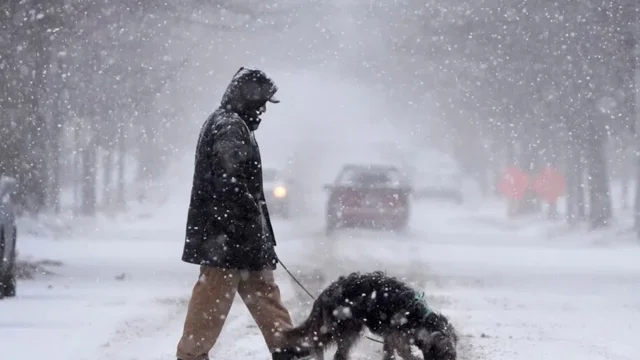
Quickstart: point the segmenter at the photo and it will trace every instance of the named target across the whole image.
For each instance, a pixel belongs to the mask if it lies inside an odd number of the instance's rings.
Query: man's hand
[[[246,192],[244,193],[243,193],[240,199],[240,202],[247,212],[247,217],[256,216],[261,216],[261,213],[258,202],[255,199],[250,193]]]

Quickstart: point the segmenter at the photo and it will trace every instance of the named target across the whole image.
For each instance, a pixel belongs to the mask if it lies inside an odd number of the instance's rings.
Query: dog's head
[[[437,330],[433,330],[421,329],[416,335],[416,344],[422,352],[425,360],[457,360],[457,354],[456,349],[458,341],[458,337],[454,328],[444,316],[440,314],[431,314],[438,318],[432,319],[432,325],[435,323]],[[434,329],[430,325],[428,328]]]
[[[428,338],[418,342],[417,344],[423,354],[425,360],[457,360],[456,342],[448,336],[440,332],[434,332],[429,334],[428,333]]]

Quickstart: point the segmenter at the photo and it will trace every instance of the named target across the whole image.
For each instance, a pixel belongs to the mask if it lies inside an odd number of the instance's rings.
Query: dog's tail
[[[309,315],[300,325],[289,330],[285,331],[286,336],[292,339],[297,338],[305,337],[311,335],[316,331],[319,331],[324,323],[324,319],[323,312],[317,301],[315,302]]]
[[[316,301],[313,306],[310,315],[298,326],[283,332],[286,342],[292,346],[295,346],[305,348],[317,348],[319,342],[321,343],[326,336],[327,326],[326,317],[323,310],[318,301]]]

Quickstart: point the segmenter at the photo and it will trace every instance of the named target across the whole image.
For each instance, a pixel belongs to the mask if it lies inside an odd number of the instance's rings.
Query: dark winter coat
[[[274,248],[276,243],[264,195],[260,151],[253,133],[260,121],[257,109],[268,101],[277,102],[273,97],[278,87],[260,71],[241,68],[227,88],[220,107],[208,118],[202,127],[196,150],[194,175],[187,223],[186,236],[182,260],[194,264],[223,268],[252,270],[275,269],[276,259]]]

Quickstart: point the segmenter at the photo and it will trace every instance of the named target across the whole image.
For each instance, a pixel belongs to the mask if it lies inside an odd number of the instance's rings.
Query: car
[[[263,178],[265,197],[270,214],[272,214],[284,219],[288,219],[290,215],[290,208],[291,204],[290,197],[290,187],[283,170],[276,168],[263,168]]]
[[[437,157],[419,157],[424,163],[417,166],[413,169],[412,177],[413,197],[416,199],[441,199],[451,201],[458,204],[462,204],[464,199],[462,188],[463,176],[458,164],[451,158],[445,154],[441,154]]]
[[[397,167],[393,165],[377,165],[347,164],[342,167],[333,183],[325,185],[325,189],[329,192],[326,210],[326,234],[332,234],[337,228],[374,228],[386,230],[402,230],[408,225],[409,215],[410,188],[406,183],[403,176]]]
[[[16,180],[10,177],[2,176],[0,179],[0,298],[7,297],[12,297],[16,295],[16,271],[15,267],[16,257],[16,248],[17,232],[15,210],[12,200],[11,195],[16,184]]]

